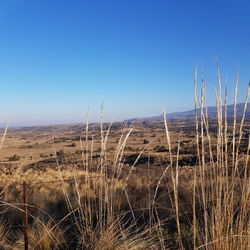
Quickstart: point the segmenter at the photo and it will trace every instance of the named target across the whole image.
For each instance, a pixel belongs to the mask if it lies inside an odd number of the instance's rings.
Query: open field
[[[74,125],[59,125],[38,127],[16,128],[9,129],[4,141],[0,156],[0,163],[4,166],[13,166],[13,168],[22,165],[23,167],[31,165],[33,167],[45,165],[42,163],[51,164],[56,163],[55,159],[59,156],[69,163],[78,162],[82,162],[82,158],[86,156],[96,158],[100,157],[101,149],[101,137],[100,124],[90,124],[87,133],[85,125],[78,124]],[[127,133],[131,130],[124,149],[124,155],[125,163],[133,164],[133,157],[144,151],[143,155],[151,156],[151,162],[158,164],[163,160],[169,159],[166,134],[163,121],[147,121],[139,121],[132,124],[123,123],[107,124],[103,124],[103,133],[106,134],[109,127],[108,138],[105,148],[106,157],[111,160],[114,155],[117,146],[122,135]],[[197,164],[196,158],[196,142],[195,125],[193,119],[171,120],[169,124],[169,130],[171,138],[172,148],[176,156],[178,143],[180,140],[180,148],[179,165],[184,166],[193,166]],[[241,151],[246,152],[250,127],[250,122],[246,121],[243,128]],[[210,124],[211,142],[215,144],[217,139],[217,120],[211,120]],[[228,131],[232,130],[232,124],[229,123]],[[11,159],[15,154],[19,159]],[[139,162],[143,162],[143,156]],[[237,128],[239,127],[239,123],[237,123]]]
[[[1,221],[0,242],[2,249],[19,249],[23,247],[22,224],[22,183],[26,181],[28,190],[28,235],[30,249],[179,249],[230,249],[233,245],[238,249],[247,249],[249,245],[249,167],[249,138],[250,124],[247,120],[243,125],[235,121],[235,131],[233,120],[226,123],[228,133],[218,134],[219,125],[215,119],[209,120],[209,131],[199,123],[198,138],[194,119],[182,119],[169,121],[137,121],[131,124],[121,123],[110,124],[64,125],[10,129],[5,137],[1,150]],[[199,146],[197,149],[197,137]]]

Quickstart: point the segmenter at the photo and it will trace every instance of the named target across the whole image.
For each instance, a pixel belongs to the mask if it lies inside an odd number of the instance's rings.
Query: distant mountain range
[[[167,114],[167,118],[170,119],[190,119],[195,117],[195,110],[193,109],[191,110],[180,112],[176,112]],[[162,114],[158,116],[147,117],[141,118],[134,118],[126,120],[126,121],[130,122],[140,120],[162,120],[163,118],[163,114]],[[217,116],[217,110],[216,106],[209,106],[207,110],[208,110],[208,114],[209,118],[216,118]],[[237,117],[241,117],[243,113],[244,109],[244,103],[240,103],[238,104],[237,105]],[[231,105],[227,105],[227,116],[229,117],[233,117],[234,113],[234,106],[233,104]],[[248,102],[246,113],[246,118],[250,118],[250,106]],[[200,109],[198,109],[198,114],[200,113]],[[224,112],[224,105],[223,107],[223,114]]]

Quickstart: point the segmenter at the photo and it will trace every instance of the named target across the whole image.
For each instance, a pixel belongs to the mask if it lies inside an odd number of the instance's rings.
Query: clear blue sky
[[[27,125],[32,124],[66,123],[84,121],[88,104],[90,108],[91,121],[99,121],[100,107],[104,101],[105,120],[122,120],[127,118],[157,115],[162,112],[161,107],[163,103],[168,112],[185,110],[193,108],[193,72],[197,63],[204,63],[205,77],[207,83],[209,104],[214,104],[214,87],[216,83],[216,67],[214,57],[218,56],[221,67],[223,84],[228,86],[230,91],[233,91],[236,70],[240,72],[240,81],[239,100],[242,101],[250,76],[250,1],[199,1],[115,0],[86,1],[40,0],[1,0],[0,8],[0,120],[4,121],[9,113],[15,110],[13,124]],[[229,98],[232,103],[231,94]]]

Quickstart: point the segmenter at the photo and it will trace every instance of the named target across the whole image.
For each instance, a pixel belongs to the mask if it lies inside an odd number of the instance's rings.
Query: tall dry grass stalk
[[[85,151],[82,145],[83,171],[86,173],[84,182],[86,187],[87,193],[83,193],[81,180],[79,180],[78,170],[74,171],[74,193],[72,198],[72,191],[67,189],[62,176],[61,178],[63,191],[72,222],[74,233],[77,237],[77,241],[73,244],[77,248],[92,249],[159,249],[160,241],[158,234],[153,232],[158,231],[159,225],[154,224],[152,219],[150,230],[144,225],[143,227],[137,226],[137,219],[127,191],[127,184],[134,168],[140,156],[148,145],[140,152],[134,164],[127,169],[127,176],[122,176],[124,167],[123,159],[124,151],[128,139],[133,129],[133,124],[129,128],[125,125],[112,156],[112,162],[107,156],[107,145],[110,132],[112,127],[112,122],[105,132],[103,128],[103,109],[102,107],[101,115],[100,134],[101,138],[100,143],[101,152],[97,164],[93,159],[88,157],[88,154],[93,155],[93,152],[87,153],[90,147],[93,151],[94,136],[90,143],[86,138],[85,145]],[[90,132],[87,124],[84,135],[87,138]],[[121,209],[123,202],[129,208],[125,210]],[[61,177],[62,175],[60,166],[58,163],[58,170]]]
[[[227,112],[226,108],[227,100],[227,92],[225,95],[224,108],[222,104],[221,78],[219,68],[217,72],[218,86],[218,94],[216,94],[217,118],[217,136],[213,136],[209,129],[209,122],[205,91],[205,83],[202,78],[201,97],[198,98],[196,87],[197,85],[197,68],[195,72],[195,79],[194,83],[195,89],[195,108],[197,156],[197,160],[198,166],[194,168],[193,183],[192,213],[188,213],[188,216],[180,214],[179,210],[181,203],[179,195],[178,163],[175,168],[175,171],[171,171],[173,190],[172,202],[175,212],[179,246],[180,249],[216,249],[220,250],[237,249],[249,249],[250,243],[250,198],[249,155],[249,145],[244,161],[239,155],[247,106],[250,92],[250,83],[248,86],[243,113],[238,128],[236,125],[239,118],[236,114],[238,81],[238,73],[236,77],[234,104],[234,111],[233,128],[230,135],[228,128]],[[180,221],[184,219],[190,223],[188,227],[192,234],[192,239],[184,246],[185,236],[180,228]],[[165,118],[166,131],[168,131],[167,123]],[[167,132],[167,140],[169,141],[169,132]],[[208,148],[204,147],[207,142]],[[227,146],[231,146],[230,150]]]

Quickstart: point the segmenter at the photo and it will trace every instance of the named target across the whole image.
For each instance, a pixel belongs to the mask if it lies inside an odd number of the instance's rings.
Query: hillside
[[[167,114],[167,118],[170,119],[190,119],[195,117],[195,111],[194,109],[186,111],[178,112],[176,112]],[[130,122],[140,120],[162,120],[163,118],[163,114],[162,114],[158,116],[139,118],[135,118],[129,119],[126,121]],[[208,109],[208,114],[209,118],[216,118],[217,116],[217,110],[216,106],[209,106]],[[237,105],[237,117],[241,117],[243,113],[244,109],[244,103],[240,103],[238,104]],[[234,113],[234,106],[233,104],[231,105],[227,105],[227,116],[229,117],[233,117]],[[250,116],[250,106],[248,102],[248,104],[246,114],[246,118],[249,118]],[[198,109],[198,114],[200,113],[200,109]],[[223,113],[224,111],[224,105],[223,107]]]

